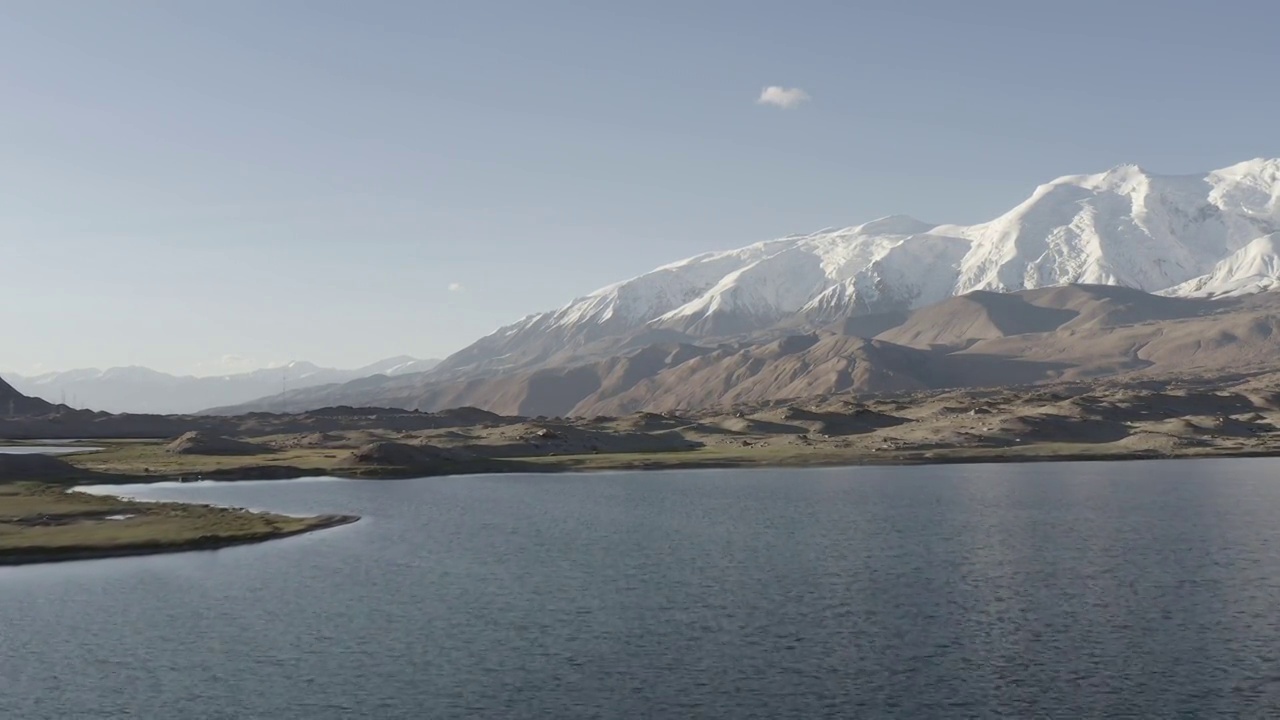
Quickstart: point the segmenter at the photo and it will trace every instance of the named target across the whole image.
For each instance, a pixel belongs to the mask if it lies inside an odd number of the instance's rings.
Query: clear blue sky
[[[202,374],[293,359],[350,367],[391,355],[442,356],[507,322],[687,255],[901,212],[936,222],[976,222],[996,216],[1050,178],[1135,162],[1157,172],[1196,172],[1280,152],[1279,4],[1272,2],[692,2],[192,0],[9,0],[0,5],[0,280],[0,368],[19,371],[132,364]],[[769,84],[803,89],[811,99],[788,110],[755,102]]]

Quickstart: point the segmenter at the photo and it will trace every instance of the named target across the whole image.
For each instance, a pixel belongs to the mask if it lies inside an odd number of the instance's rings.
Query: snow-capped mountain
[[[1160,292],[1163,295],[1187,297],[1232,297],[1276,289],[1280,284],[1280,233],[1273,233],[1254,240],[1216,264],[1211,272]]]
[[[888,217],[861,225],[758,243],[736,250],[698,255],[603,288],[554,311],[532,315],[501,329],[445,360],[436,371],[438,376],[490,373],[548,363],[608,338],[662,332],[698,337],[726,336],[761,329],[797,314],[815,322],[877,312],[909,309],[975,290],[1013,291],[1074,283],[1110,284],[1176,295],[1210,296],[1269,288],[1280,279],[1275,240],[1280,228],[1280,159],[1256,159],[1201,175],[1164,177],[1127,164],[1099,174],[1066,176],[1040,186],[1026,201],[990,222],[970,226],[929,224],[904,216]]]
[[[21,393],[56,403],[66,403],[79,408],[116,412],[173,414],[192,413],[215,405],[239,403],[279,393],[284,389],[308,388],[378,375],[396,376],[427,371],[438,362],[403,356],[380,361],[354,370],[326,368],[300,361],[244,373],[211,377],[177,376],[138,366],[109,368],[105,370],[91,368],[49,373],[30,377],[6,373],[5,378]]]
[[[425,372],[435,367],[441,361],[434,359],[421,359],[408,356],[399,356],[380,361],[358,369],[354,372],[359,373],[359,377],[367,377],[375,375],[398,376]]]

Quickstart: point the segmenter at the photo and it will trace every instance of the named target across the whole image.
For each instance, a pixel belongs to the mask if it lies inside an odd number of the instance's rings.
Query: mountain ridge
[[[141,366],[122,366],[103,369],[83,368],[32,376],[10,373],[4,374],[16,391],[51,402],[74,401],[75,406],[101,411],[121,413],[183,414],[196,412],[210,406],[250,401],[278,393],[283,385],[297,388],[349,381],[376,375],[396,375],[427,371],[439,361],[397,356],[351,370],[327,368],[305,361],[294,361],[281,366],[216,376],[173,375]]]
[[[1081,313],[1080,326],[1062,332],[1096,332],[1128,323],[1190,321],[1193,307],[1175,301],[1208,298],[1228,300],[1280,286],[1280,160],[1257,158],[1198,175],[1156,175],[1136,165],[1120,165],[1100,173],[1067,175],[1040,185],[1022,202],[990,221],[967,226],[929,223],[904,215],[891,215],[858,225],[763,241],[732,250],[701,253],[606,286],[554,310],[527,315],[451,355],[430,372],[348,387],[291,391],[287,407],[379,403],[430,410],[463,403],[514,414],[612,411],[614,403],[674,402],[680,397],[712,400],[700,387],[677,388],[681,382],[717,385],[719,371],[741,380],[776,360],[761,348],[784,338],[816,332],[876,341],[872,344],[820,338],[813,346],[861,360],[848,368],[806,357],[796,362],[833,372],[830,386],[882,384],[890,367],[873,367],[895,353],[905,368],[917,364],[954,383],[999,378],[976,357],[917,358],[939,346],[954,355],[970,345],[993,344],[1010,373],[1034,378],[1045,367],[1015,361],[1010,335],[1034,336],[1036,327]],[[1132,357],[1110,357],[1101,365],[1064,347],[1067,364],[1052,371],[1103,375],[1109,370],[1130,372],[1143,365]],[[781,377],[753,381],[761,398],[802,386]],[[650,389],[618,388],[618,377],[631,378],[641,365],[655,370],[635,384]],[[1007,295],[1065,287],[1033,301]],[[1112,354],[1119,351],[1100,335],[1092,339]],[[690,372],[700,363],[719,368]]]
[[[1280,355],[1280,292],[1210,299],[1164,297],[1117,285],[1068,285],[1006,293],[977,291],[861,325],[841,322],[821,327],[781,326],[772,333],[728,341],[649,343],[626,351],[565,364],[462,379],[442,379],[433,372],[290,391],[288,399],[270,398],[238,406],[211,409],[210,415],[288,409],[294,412],[328,406],[382,406],[429,412],[466,405],[505,415],[587,417],[645,412],[683,411],[847,393],[863,394],[1092,380],[1154,372],[1215,374],[1271,363]]]
[[[1203,174],[1157,176],[1135,165],[1120,165],[1101,173],[1063,176],[1038,186],[1026,200],[991,221],[968,226],[926,223],[904,215],[889,216],[855,226],[764,241],[733,250],[702,253],[604,287],[552,311],[532,314],[501,328],[445,359],[435,371],[440,378],[463,378],[559,364],[600,340],[655,329],[697,338],[727,337],[764,329],[797,314],[815,322],[883,312],[905,311],[977,290],[1006,292],[1069,284],[1119,285],[1146,291],[1206,297],[1272,286],[1280,269],[1275,246],[1260,244],[1252,256],[1230,260],[1257,240],[1280,231],[1280,159],[1257,158]],[[1261,268],[1266,275],[1246,283],[1234,274]]]

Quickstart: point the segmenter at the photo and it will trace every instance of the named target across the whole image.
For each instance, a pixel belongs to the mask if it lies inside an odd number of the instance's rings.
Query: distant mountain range
[[[361,368],[346,370],[320,367],[309,362],[293,362],[281,367],[215,377],[176,376],[142,367],[119,367],[107,369],[80,369],[28,377],[15,374],[6,374],[5,378],[17,392],[53,403],[65,403],[74,407],[119,413],[186,414],[213,406],[248,402],[268,395],[279,395],[282,390],[345,382],[372,376],[393,376],[424,372],[439,362],[403,356],[383,360]]]
[[[1100,375],[1145,368],[1140,347],[1112,347],[1116,334],[1166,347],[1170,342],[1120,328],[1135,323],[1181,322],[1171,335],[1191,326],[1213,338],[1219,333],[1196,318],[1202,313],[1245,325],[1235,338],[1251,360],[1277,360],[1280,350],[1254,331],[1270,324],[1269,304],[1232,301],[1280,285],[1280,159],[1256,159],[1199,175],[1164,177],[1127,164],[1099,174],[1065,176],[1036,188],[1027,200],[990,222],[970,226],[933,224],[898,215],[843,229],[794,236],[681,260],[501,328],[448,358],[428,372],[291,390],[286,397],[218,409],[221,413],[286,405],[300,409],[336,404],[387,405],[426,410],[468,405],[509,414],[576,414],[679,407],[741,399],[758,400],[847,389],[866,390],[996,382],[1028,382],[1063,374]],[[1242,358],[1225,339],[1198,355],[1207,369]],[[1149,364],[1184,369],[1188,364],[1165,352]],[[1053,335],[1024,343],[1005,340],[1029,334]],[[998,351],[987,357],[973,349],[989,342]],[[1042,288],[1076,286],[1065,294],[1043,293]],[[1057,360],[1042,359],[1049,346],[1061,349]],[[1125,288],[1109,295],[1100,286]]]

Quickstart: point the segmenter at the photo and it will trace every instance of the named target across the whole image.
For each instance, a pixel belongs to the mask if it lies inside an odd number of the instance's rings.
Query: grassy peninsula
[[[352,522],[357,518],[346,516],[295,517],[244,510],[183,503],[150,503],[66,491],[64,486],[41,482],[16,482],[0,485],[0,565],[73,560],[219,548],[280,538]]]

